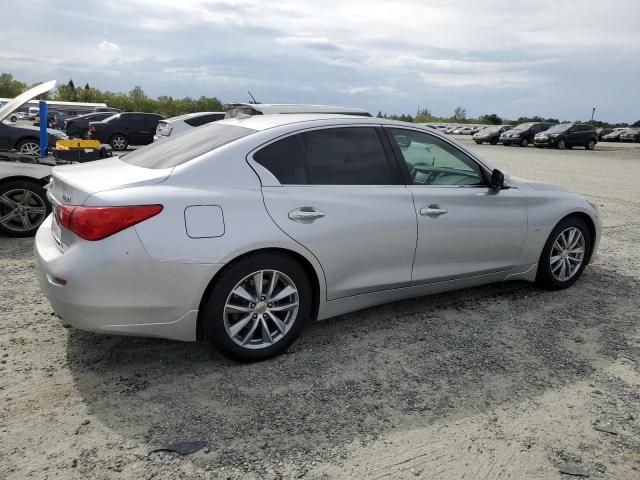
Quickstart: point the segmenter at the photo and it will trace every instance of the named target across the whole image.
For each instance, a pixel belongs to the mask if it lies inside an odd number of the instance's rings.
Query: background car
[[[492,145],[496,145],[499,141],[500,135],[504,132],[513,128],[513,125],[498,125],[496,126],[488,126],[482,130],[478,132],[473,135],[473,139],[477,144],[488,143]]]
[[[612,128],[605,128],[599,127],[601,128],[596,128],[596,132],[598,136],[598,140],[600,141],[606,135],[614,131]]]
[[[453,132],[452,133],[456,135],[471,135],[474,131],[474,127],[467,126],[463,126],[453,130]]]
[[[27,120],[28,118],[28,112],[16,111],[11,114],[9,118],[11,122],[15,123],[19,120]]]
[[[546,130],[535,135],[534,144],[537,147],[554,147],[561,150],[570,149],[575,146],[583,146],[588,150],[593,150],[598,141],[598,136],[595,130],[592,126],[587,124],[563,123],[564,124],[555,125]]]
[[[603,141],[608,142],[619,141],[620,136],[624,131],[626,129],[620,129],[616,128],[611,132],[609,133],[604,135],[602,139]]]
[[[620,134],[619,140],[622,142],[640,142],[640,128],[629,128]]]
[[[159,121],[154,138],[155,141],[172,136],[191,129],[211,122],[220,120],[225,118],[225,112],[196,112],[170,118]]]
[[[99,112],[97,113],[91,113],[75,117],[68,118],[65,122],[65,127],[64,129],[67,135],[71,138],[76,138],[89,139],[89,123],[93,121],[102,121],[115,114],[111,112]]]
[[[125,112],[113,115],[102,121],[94,122],[89,122],[89,138],[97,140],[104,144],[109,144],[113,150],[124,150],[130,145],[147,145],[153,142],[158,123],[164,118],[157,114],[137,112]]]
[[[114,114],[123,112],[120,109],[111,107],[96,107],[94,110],[95,113],[110,113]]]
[[[67,119],[72,118],[72,115],[64,112],[59,111],[55,111],[49,110],[47,113],[47,127],[59,130],[63,130]],[[33,126],[38,127],[40,123],[40,117],[38,113],[34,119]]]
[[[206,339],[227,356],[244,360],[262,360],[287,349],[310,320],[328,318],[382,303],[446,290],[508,280],[534,281],[549,289],[567,288],[577,280],[596,252],[602,228],[596,208],[582,197],[559,186],[509,178],[459,144],[433,130],[418,125],[375,118],[322,115],[267,115],[217,121],[117,158],[53,169],[50,193],[55,209],[36,234],[35,256],[40,286],[66,325],[104,333],[152,336],[187,341]]]
[[[500,136],[500,141],[503,145],[508,146],[514,144],[519,145],[524,148],[534,141],[535,135],[538,133],[546,130],[552,126],[552,124],[543,122],[529,122],[527,123],[523,123],[518,125],[512,129],[504,132]]]
[[[370,117],[372,116],[367,110],[356,108],[321,105],[293,104],[274,104],[252,103],[230,103],[224,105],[225,111],[225,118],[234,118],[241,115],[248,116],[274,114],[338,114],[345,115],[366,116]]]

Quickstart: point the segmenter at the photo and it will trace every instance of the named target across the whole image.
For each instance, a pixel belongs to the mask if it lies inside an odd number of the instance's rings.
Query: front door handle
[[[448,210],[444,208],[441,208],[437,205],[431,205],[427,207],[423,207],[420,211],[420,214],[424,216],[428,216],[432,218],[436,218],[440,216],[448,213]]]
[[[310,223],[316,220],[325,216],[325,213],[313,207],[301,207],[290,211],[288,215],[289,219],[301,223]]]

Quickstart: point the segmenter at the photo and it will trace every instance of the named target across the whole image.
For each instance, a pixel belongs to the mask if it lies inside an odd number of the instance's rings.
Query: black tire
[[[556,147],[560,150],[564,150],[567,149],[567,143],[565,139],[561,138],[558,142]]]
[[[51,212],[51,206],[46,197],[46,192],[43,187],[34,182],[19,180],[15,180],[0,184],[0,218],[5,218],[10,213],[14,211],[19,215],[0,223],[0,233],[13,237],[26,237],[34,235],[41,224]],[[18,192],[22,190],[31,192],[31,198],[26,204],[21,206],[18,214],[18,207],[11,208],[6,200],[15,203],[21,201]],[[26,216],[33,228],[27,228],[20,217]],[[44,214],[36,213],[33,209],[37,208],[41,210],[44,205]],[[2,200],[4,196],[5,201]]]
[[[520,141],[519,145],[522,147],[527,147],[529,143],[527,138],[524,138]]]
[[[585,146],[586,150],[594,150],[596,143],[593,139],[590,139]]]
[[[115,134],[109,139],[109,144],[113,150],[119,151],[126,150],[129,144],[128,138],[122,134]]]
[[[21,153],[31,155],[37,155],[39,148],[39,140],[35,138],[26,138],[21,140],[17,143],[15,148]],[[35,145],[36,149],[30,148]]]
[[[18,119],[17,116],[13,115],[15,116],[11,116],[10,119],[10,121],[14,123],[17,122]]]
[[[299,335],[311,318],[313,297],[309,280],[304,270],[299,263],[289,256],[285,254],[273,252],[247,256],[229,265],[216,280],[214,285],[203,302],[204,307],[201,313],[201,318],[204,336],[221,354],[230,359],[242,361],[261,361],[272,357],[287,349]],[[299,303],[297,315],[290,328],[281,338],[271,345],[256,349],[247,348],[240,345],[233,340],[225,327],[224,313],[225,305],[233,289],[245,278],[261,270],[275,270],[284,274],[292,280],[297,290]]]
[[[498,140],[496,139],[491,139],[489,143],[492,145],[496,145],[498,142]]]
[[[590,259],[591,247],[592,240],[590,231],[585,222],[580,218],[573,216],[569,216],[558,223],[551,233],[544,247],[538,263],[538,269],[536,279],[536,284],[544,288],[552,290],[556,290],[568,288],[576,282],[581,275]],[[555,278],[551,271],[550,258],[552,247],[560,233],[573,226],[581,231],[585,241],[585,250],[581,265],[577,271],[572,277],[565,281]]]

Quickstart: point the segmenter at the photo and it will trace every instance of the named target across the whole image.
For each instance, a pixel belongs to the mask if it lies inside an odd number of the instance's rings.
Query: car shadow
[[[592,363],[569,345],[592,342],[600,360],[612,360],[626,348],[626,326],[614,303],[601,300],[607,291],[628,291],[637,281],[592,266],[574,287],[561,292],[547,292],[525,283],[497,284],[384,305],[310,325],[286,353],[262,363],[242,364],[224,359],[206,344],[191,344],[152,339],[105,336],[69,330],[67,360],[77,387],[90,412],[120,435],[150,444],[195,439],[206,439],[218,461],[240,463],[258,458],[297,459],[321,454],[352,442],[372,440],[392,429],[416,428],[450,416],[464,416],[494,408],[502,403],[529,399],[547,390],[586,378],[594,371]]]

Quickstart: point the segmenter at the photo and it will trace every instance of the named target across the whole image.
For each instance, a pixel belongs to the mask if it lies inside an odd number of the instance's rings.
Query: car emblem
[[[71,201],[71,194],[69,193],[63,193],[62,198],[63,202],[68,203],[72,202]]]

